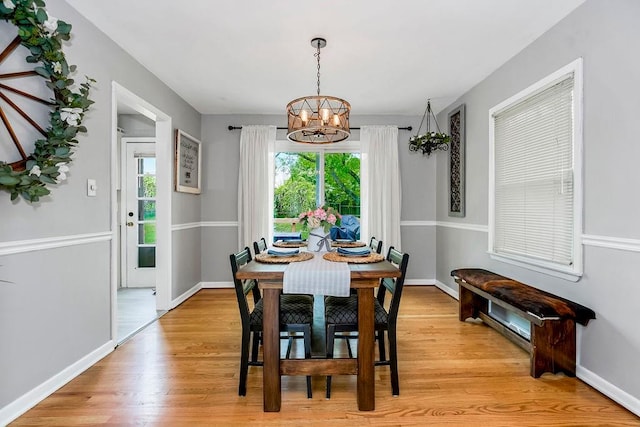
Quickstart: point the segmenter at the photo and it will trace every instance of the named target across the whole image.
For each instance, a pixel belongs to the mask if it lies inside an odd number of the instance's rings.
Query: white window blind
[[[494,132],[494,225],[492,253],[536,260],[554,265],[571,268],[575,261],[574,164],[574,74],[570,73],[557,82],[522,99],[493,114]]]

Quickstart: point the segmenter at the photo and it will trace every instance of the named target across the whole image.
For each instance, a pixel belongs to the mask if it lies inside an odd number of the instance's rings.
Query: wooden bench
[[[459,285],[459,318],[461,322],[469,318],[480,318],[486,324],[497,330],[524,349],[529,352],[531,362],[530,373],[535,379],[546,372],[556,373],[561,371],[571,376],[575,376],[576,352],[576,322],[586,326],[590,319],[595,319],[595,313],[590,309],[579,304],[483,269],[456,269],[450,273]],[[516,314],[530,322],[530,339],[525,338],[490,315],[488,311],[488,301]]]

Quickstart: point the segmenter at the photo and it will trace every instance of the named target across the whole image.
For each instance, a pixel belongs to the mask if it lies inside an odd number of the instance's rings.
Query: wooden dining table
[[[358,300],[358,341],[357,358],[339,358],[313,357],[309,359],[280,359],[279,307],[285,269],[288,264],[271,264],[254,261],[245,265],[235,274],[239,280],[256,279],[263,295],[263,401],[265,412],[279,412],[281,405],[281,375],[357,375],[357,399],[358,409],[362,411],[371,411],[375,409],[375,394],[374,369],[375,365],[374,328],[374,290],[379,284],[379,280],[386,277],[395,278],[401,275],[400,270],[386,259],[380,262],[361,264],[349,263],[351,281],[349,286],[357,290]],[[322,256],[321,252],[315,256]]]

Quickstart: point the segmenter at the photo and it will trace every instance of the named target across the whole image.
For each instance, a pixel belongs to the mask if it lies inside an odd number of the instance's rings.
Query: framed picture
[[[184,131],[177,129],[176,134],[175,167],[175,191],[182,192],[197,194],[201,194],[201,142]]]
[[[449,216],[458,217],[465,217],[465,105],[461,104],[450,112],[448,116],[450,139],[449,159],[448,164],[449,177],[448,181],[449,195]]]

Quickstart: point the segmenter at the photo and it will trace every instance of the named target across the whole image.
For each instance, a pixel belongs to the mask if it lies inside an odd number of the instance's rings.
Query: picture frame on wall
[[[175,162],[175,191],[196,194],[201,194],[201,143],[198,139],[179,129],[176,129]]]
[[[465,124],[465,104],[461,104],[449,112],[448,117],[450,139],[450,143],[448,161],[448,215],[454,217],[465,217],[465,147],[466,143]]]

